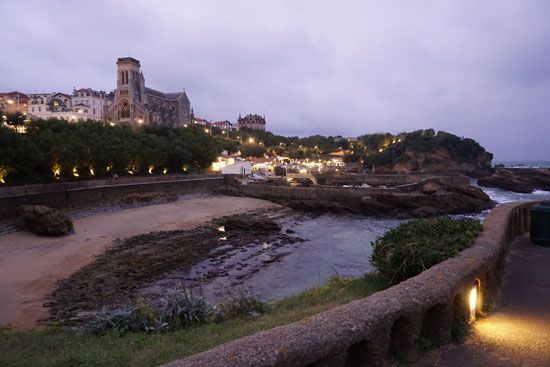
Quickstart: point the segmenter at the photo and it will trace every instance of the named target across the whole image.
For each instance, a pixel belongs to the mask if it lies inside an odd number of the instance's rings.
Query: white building
[[[105,108],[109,105],[109,100],[105,92],[101,91],[101,93],[90,88],[81,88],[73,91],[72,102],[73,110],[80,119],[87,119],[99,121],[104,121],[105,113]]]
[[[234,163],[235,164],[225,166],[220,169],[221,174],[237,174],[246,175],[251,173],[252,171],[252,166],[250,161],[238,161]]]
[[[73,122],[87,120],[104,121],[105,106],[110,102],[107,96],[104,92],[95,91],[89,88],[82,89],[74,90],[73,95],[69,95],[64,93],[50,93],[30,94],[30,98],[28,104],[27,113],[30,118],[36,118],[47,119],[51,118],[64,119]]]

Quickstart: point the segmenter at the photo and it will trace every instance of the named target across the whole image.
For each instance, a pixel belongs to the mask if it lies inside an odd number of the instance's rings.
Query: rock
[[[539,190],[550,191],[550,169],[546,168],[532,169],[515,169],[497,168],[492,175],[479,179],[478,184],[482,186],[499,188],[520,193],[530,193],[535,190]]]
[[[391,212],[394,208],[393,206],[381,203],[369,196],[362,198],[363,207],[364,209],[367,214],[372,214],[387,213]]]
[[[383,193],[376,193],[362,199],[363,209],[366,214],[381,214],[399,218],[422,217],[431,217],[444,214],[455,214],[476,213],[492,207],[494,204],[487,195],[477,188],[468,185],[462,186],[452,186],[430,185],[426,191],[422,187],[422,192],[402,193],[391,192]],[[430,194],[423,193],[425,191],[429,192]]]
[[[434,217],[438,214],[436,209],[432,207],[420,207],[418,208],[413,210],[412,213],[413,216],[419,218],[427,218]]]
[[[65,235],[71,232],[73,228],[73,222],[68,218],[66,214],[56,209],[40,205],[23,205],[18,208],[19,216],[17,222],[19,227],[25,227],[34,233],[44,235]]]
[[[447,187],[447,190],[468,196],[472,198],[477,199],[483,201],[490,201],[490,197],[482,190],[476,187],[474,187],[470,185],[463,185],[459,186],[451,186]]]
[[[422,193],[428,195],[430,195],[437,192],[438,191],[442,190],[442,187],[438,184],[434,182],[427,182],[422,188]]]
[[[148,202],[157,203],[166,203],[170,202],[177,201],[177,196],[169,194],[170,193],[163,191],[158,192],[151,192],[133,193],[129,194],[122,198],[122,202],[129,204],[148,203]]]
[[[317,212],[324,213],[328,212],[333,213],[354,213],[358,211],[354,208],[334,201],[318,200],[291,200],[283,203],[284,204],[294,209],[299,210],[310,212]]]
[[[245,216],[234,216],[220,219],[220,224],[224,225],[226,231],[246,231],[267,232],[280,231],[281,227],[274,220],[267,218],[263,218],[259,219],[249,218]]]

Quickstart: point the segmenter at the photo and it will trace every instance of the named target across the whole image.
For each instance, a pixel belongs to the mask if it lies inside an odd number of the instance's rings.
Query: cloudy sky
[[[239,113],[265,113],[270,131],[291,135],[331,134],[348,136],[381,131],[398,132],[429,127],[475,138],[500,160],[525,159],[550,160],[550,1],[510,0],[355,1],[287,0],[270,1],[210,0],[182,1],[154,0],[81,1],[28,0],[23,3],[16,1],[1,1],[0,10],[3,20],[0,31],[0,90],[43,91],[71,91],[73,87],[90,87],[100,90],[113,90],[116,83],[116,57],[131,56],[140,59],[147,86],[167,92],[186,89],[198,117],[235,121]]]

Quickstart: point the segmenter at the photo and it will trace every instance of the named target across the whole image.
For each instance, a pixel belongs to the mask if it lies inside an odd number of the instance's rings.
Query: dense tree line
[[[148,125],[136,130],[124,125],[106,126],[95,122],[69,123],[63,120],[50,119],[26,122],[27,134],[20,134],[7,127],[0,127],[0,179],[12,184],[23,184],[64,179],[88,179],[92,177],[106,177],[116,175],[143,175],[205,171],[223,150],[232,153],[240,152],[242,157],[283,156],[295,159],[316,159],[334,152],[344,153],[344,161],[350,163],[361,163],[367,166],[390,166],[411,159],[409,152],[432,152],[443,146],[457,162],[473,162],[485,149],[472,139],[459,137],[442,131],[436,132],[432,129],[397,134],[381,133],[363,135],[355,139],[317,135],[301,138],[294,136],[288,137],[263,131],[244,129],[237,131],[225,131],[216,127],[208,128],[197,124],[183,129],[160,125]],[[19,116],[9,116],[9,125],[21,125]]]
[[[81,179],[119,175],[177,173],[202,171],[208,168],[224,147],[218,139],[207,134],[199,127],[173,128],[167,126],[151,125],[135,130],[125,126],[106,126],[95,122],[69,123],[64,120],[34,120],[27,124],[27,134],[20,134],[7,127],[0,127],[0,166],[6,173],[3,178],[12,184],[50,181],[54,179]]]

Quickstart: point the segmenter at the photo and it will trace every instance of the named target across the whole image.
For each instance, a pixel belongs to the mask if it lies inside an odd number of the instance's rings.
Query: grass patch
[[[325,285],[279,301],[269,306],[265,313],[256,318],[246,318],[238,317],[222,322],[213,322],[185,329],[161,333],[122,333],[113,331],[101,336],[80,335],[70,329],[49,327],[30,331],[20,331],[15,329],[5,328],[0,330],[0,354],[3,366],[153,366],[200,352],[225,342],[281,325],[285,325],[345,303],[364,297],[388,287],[389,283],[387,279],[377,274],[367,274],[358,279],[340,278],[332,278]]]
[[[456,220],[443,217],[439,218],[410,221],[390,230],[372,244],[374,248],[371,260],[378,270],[395,284],[419,274],[425,270],[446,259],[454,256],[464,249],[470,246],[483,228],[480,222],[473,220]]]

